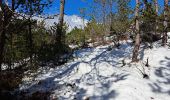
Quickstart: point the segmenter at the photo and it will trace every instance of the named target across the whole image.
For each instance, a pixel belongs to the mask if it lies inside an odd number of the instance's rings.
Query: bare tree
[[[164,21],[163,26],[164,24],[164,29],[162,41],[162,45],[165,46],[166,46],[167,40],[167,32],[168,22],[167,24],[168,16],[168,0],[164,0]]]
[[[135,44],[133,52],[132,61],[132,62],[136,62],[139,60],[137,59],[140,45],[140,37],[139,24],[139,8],[140,4],[139,0],[136,0],[136,3],[135,16],[136,30]]]

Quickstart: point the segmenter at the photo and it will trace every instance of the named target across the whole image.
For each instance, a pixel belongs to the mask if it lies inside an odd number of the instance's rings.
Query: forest
[[[170,100],[170,0],[0,0],[0,96],[1,100]],[[78,13],[69,14],[75,7]],[[82,2],[86,6],[81,6]]]

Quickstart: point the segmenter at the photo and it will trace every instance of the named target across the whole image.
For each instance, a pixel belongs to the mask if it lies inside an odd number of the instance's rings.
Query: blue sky
[[[65,8],[65,14],[68,15],[80,15],[79,9],[81,8],[85,8],[90,9],[88,8],[90,4],[91,5],[93,0],[66,0],[65,3],[66,1]],[[58,14],[59,12],[59,6],[60,0],[53,0],[53,4],[51,8],[50,6],[50,9],[45,9],[45,13],[48,14]],[[135,0],[131,0],[130,6],[133,8],[135,5]],[[158,0],[159,5],[163,5],[163,1],[165,0]],[[84,1],[86,2],[83,2]]]
[[[80,15],[79,10],[81,8],[85,8],[83,7],[87,8],[90,2],[91,4],[92,0],[86,0],[86,2],[84,2],[81,0],[65,0],[65,14],[70,15],[74,15],[72,14],[79,15]],[[59,6],[60,0],[53,0],[53,6],[49,8],[51,9],[47,9],[46,8],[45,13],[50,14],[54,14],[59,13],[59,8],[60,4]]]

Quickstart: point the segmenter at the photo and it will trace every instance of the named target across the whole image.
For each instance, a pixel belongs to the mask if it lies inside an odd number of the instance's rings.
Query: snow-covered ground
[[[74,53],[75,59],[62,66],[56,67],[58,68],[48,70],[48,72],[41,74],[30,84],[28,86],[23,84],[20,88],[22,90],[28,90],[32,92],[39,91],[43,92],[50,91],[51,93],[51,98],[57,98],[60,100],[70,100],[74,99],[79,100],[85,99],[96,100],[170,100],[170,49],[167,47],[160,47],[156,42],[153,49],[145,49],[141,45],[140,56],[141,60],[137,63],[131,63],[131,56],[133,47],[128,43],[122,43],[120,49],[115,48],[111,50],[108,49],[109,45],[107,46],[100,46],[95,48],[91,48],[83,49],[79,50]],[[142,73],[146,73],[150,77],[147,79],[143,77]],[[148,57],[149,63],[149,67],[145,66]],[[122,66],[124,61],[127,65]]]

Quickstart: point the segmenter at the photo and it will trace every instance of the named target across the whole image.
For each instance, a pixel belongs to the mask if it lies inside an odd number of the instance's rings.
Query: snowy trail
[[[155,48],[151,50],[143,50],[143,60],[136,64],[130,64],[130,59],[132,48],[129,44],[122,44],[120,49],[114,49],[110,51],[107,50],[108,46],[99,47],[80,50],[75,52],[76,59],[72,62],[68,63],[63,67],[54,69],[45,74],[40,75],[35,79],[41,81],[33,84],[27,88],[32,92],[37,90],[44,91],[48,91],[52,92],[52,97],[56,97],[62,100],[64,99],[69,100],[75,99],[80,100],[87,98],[91,100],[170,100],[170,49],[166,48]],[[143,62],[149,57],[149,62],[150,68],[144,67]],[[140,71],[144,71],[149,75],[149,79],[144,79]],[[121,67],[123,58],[127,64],[123,67]],[[21,89],[25,89],[22,86]]]

